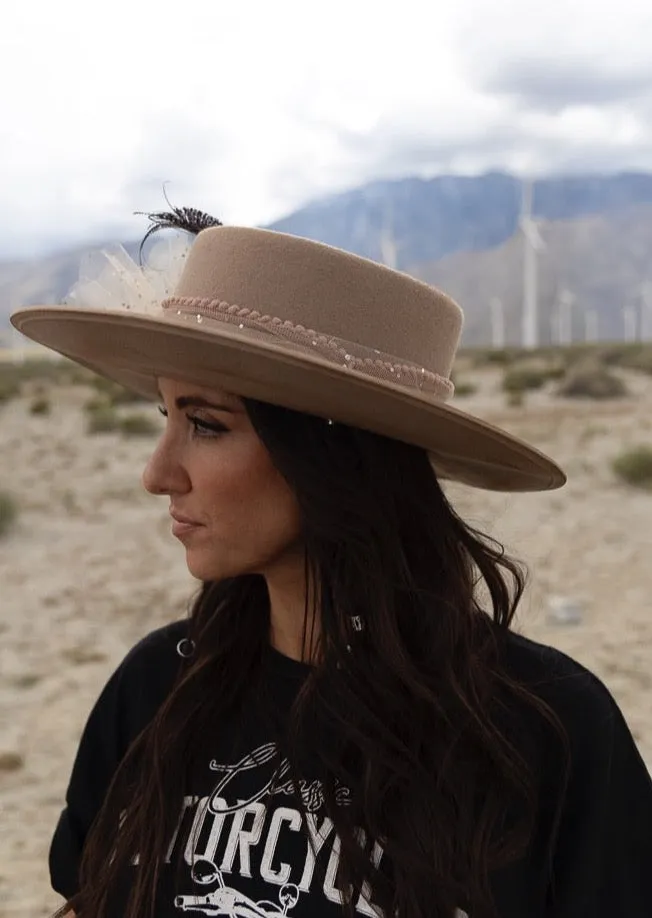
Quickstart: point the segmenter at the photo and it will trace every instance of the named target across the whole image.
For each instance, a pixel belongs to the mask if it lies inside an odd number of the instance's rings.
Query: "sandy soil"
[[[53,411],[49,417],[31,416],[27,396],[0,407],[0,489],[13,491],[22,506],[17,525],[0,545],[0,918],[37,918],[48,915],[60,902],[49,888],[46,858],[50,837],[59,812],[80,730],[98,691],[129,647],[148,630],[183,614],[196,586],[185,570],[182,550],[169,534],[166,504],[143,493],[138,476],[153,444],[150,438],[126,440],[115,434],[87,436],[82,406],[89,392],[80,388],[53,390]],[[607,684],[623,708],[647,763],[652,764],[652,495],[619,485],[609,468],[612,457],[631,444],[652,441],[652,378],[631,376],[634,398],[615,403],[562,403],[541,392],[529,398],[526,407],[507,409],[499,389],[499,375],[485,371],[478,377],[484,394],[463,400],[468,409],[501,422],[555,456],[568,470],[571,482],[559,493],[527,496],[489,495],[456,487],[450,489],[460,510],[471,522],[495,535],[529,564],[533,575],[518,627],[530,636],[561,648],[594,670]],[[560,598],[581,605],[581,622],[564,623],[553,615]]]

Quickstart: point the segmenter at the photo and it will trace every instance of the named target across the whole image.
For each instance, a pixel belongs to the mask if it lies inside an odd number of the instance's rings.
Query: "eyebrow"
[[[199,395],[188,395],[186,396],[181,396],[175,399],[175,405],[178,410],[182,410],[189,407],[200,408],[205,408],[233,414],[237,412],[237,408],[232,405],[228,405],[210,401],[204,397]],[[159,396],[162,402],[165,401],[159,391]]]

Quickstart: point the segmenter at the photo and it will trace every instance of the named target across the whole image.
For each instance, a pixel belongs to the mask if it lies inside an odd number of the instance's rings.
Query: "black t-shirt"
[[[513,634],[507,640],[504,662],[509,672],[553,707],[571,737],[572,767],[563,803],[561,824],[554,842],[553,883],[543,852],[549,848],[550,820],[563,792],[550,750],[541,748],[541,760],[547,763],[536,837],[528,855],[492,878],[494,894],[501,918],[652,918],[652,782],[619,708],[603,684],[583,667],[558,651]],[[291,782],[276,781],[272,795],[268,787],[278,763],[268,721],[251,708],[234,725],[222,724],[216,736],[205,737],[191,795],[186,796],[168,851],[169,864],[181,857],[182,871],[176,884],[172,868],[164,869],[156,911],[157,918],[178,918],[181,914],[263,918],[284,914],[293,918],[336,918],[341,912],[335,881],[339,847],[331,822],[323,813],[320,780],[304,780],[299,789],[308,814],[306,819],[293,801]],[[52,887],[66,898],[77,890],[78,866],[83,843],[113,774],[132,739],[150,721],[170,689],[182,661],[176,648],[186,631],[186,622],[177,622],[150,633],[133,648],[109,680],[89,716],[76,757],[63,809],[49,850]],[[280,709],[288,709],[308,672],[308,667],[270,650],[265,676],[267,689]],[[358,915],[377,914],[362,897],[357,904]],[[313,836],[321,870],[317,870],[306,830]],[[346,806],[350,789],[339,787],[338,802]],[[383,851],[375,846],[372,856],[380,863]]]

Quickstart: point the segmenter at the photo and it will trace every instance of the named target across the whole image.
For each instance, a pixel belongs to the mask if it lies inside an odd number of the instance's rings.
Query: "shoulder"
[[[598,918],[626,915],[636,918],[650,915],[649,877],[652,870],[652,778],[617,702],[603,682],[583,665],[558,650],[513,634],[504,644],[505,671],[549,706],[563,726],[566,736],[564,766],[560,771],[559,749],[549,732],[543,739],[537,732],[539,788],[539,846],[553,855],[548,862],[552,871],[548,888],[551,916],[588,915]],[[531,735],[532,715],[520,713],[519,722],[520,736]]]
[[[154,716],[171,691],[183,661],[177,650],[179,644],[187,635],[189,622],[181,620],[167,624],[148,633],[129,649],[123,659],[110,675],[92,709],[87,722],[84,739],[99,734],[105,737],[113,733],[113,742],[119,748],[125,748],[140,731]]]
[[[121,694],[132,708],[140,705],[147,708],[158,707],[170,691],[183,661],[179,648],[180,643],[187,638],[189,623],[185,620],[179,620],[165,625],[150,632],[138,641],[128,652],[116,672],[120,683]]]
[[[537,642],[511,632],[503,645],[502,660],[507,675],[546,705],[559,721],[565,732],[572,763],[575,769],[586,767],[593,771],[612,768],[614,753],[627,748],[640,761],[634,740],[620,708],[610,691],[601,679],[578,661],[553,647]]]
[[[143,637],[128,651],[121,664],[122,669],[132,672],[138,671],[141,667],[155,664],[165,667],[175,667],[178,663],[179,657],[178,644],[188,636],[189,624],[188,620],[178,620],[160,627],[148,633]]]
[[[102,805],[111,782],[132,741],[151,720],[171,690],[182,660],[177,651],[177,644],[187,636],[188,625],[187,621],[176,621],[148,633],[130,649],[108,679],[89,714],[79,742],[66,794],[66,805],[60,817],[50,846],[49,862],[53,888],[68,898],[78,889],[78,868],[84,841],[96,816]]]
[[[606,713],[616,704],[604,683],[592,672],[576,660],[556,648],[534,641],[511,631],[504,642],[502,661],[508,674],[534,694],[556,707],[567,708],[570,715],[574,709],[588,707]]]

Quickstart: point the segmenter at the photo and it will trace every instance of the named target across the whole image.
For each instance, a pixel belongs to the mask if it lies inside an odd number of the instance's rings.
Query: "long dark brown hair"
[[[366,883],[374,902],[391,918],[449,918],[461,906],[478,918],[495,918],[490,885],[491,871],[515,860],[527,849],[536,820],[540,770],[536,752],[524,741],[522,723],[542,723],[566,745],[562,725],[545,703],[511,675],[502,653],[525,585],[525,572],[497,543],[465,524],[450,505],[423,450],[369,433],[260,402],[244,400],[256,432],[293,491],[301,510],[307,585],[305,625],[319,615],[318,640],[305,639],[313,665],[284,726],[283,749],[296,787],[307,747],[323,781],[326,810],[340,839],[339,885],[345,914],[353,917],[356,895]],[[139,854],[123,918],[153,918],[161,865],[181,807],[199,738],[236,711],[258,676],[270,634],[269,597],[262,577],[243,576],[204,584],[192,608],[188,633],[195,650],[150,724],[135,738],[117,771],[85,843],[80,868],[80,890],[54,917],[61,918],[71,907],[80,918],[107,918],[124,869]],[[222,223],[201,210],[171,207],[170,211],[152,214],[145,239],[164,227],[195,234]],[[337,789],[343,784],[353,790],[354,806],[338,806]],[[376,869],[370,856],[375,841],[383,845],[382,869]]]
[[[302,517],[306,565],[320,619],[314,664],[293,706],[283,742],[296,781],[299,777],[307,743],[324,781],[327,812],[341,840],[339,884],[345,914],[353,916],[355,897],[366,883],[385,915],[403,918],[451,918],[457,905],[476,918],[495,915],[489,880],[493,871],[524,854],[533,831],[540,776],[517,727],[525,716],[563,733],[551,710],[508,673],[503,652],[525,579],[521,566],[506,556],[501,546],[466,525],[452,508],[423,450],[367,432],[247,399],[244,403],[256,431],[297,498]],[[134,742],[117,773],[84,847],[79,892],[68,904],[82,918],[105,918],[117,877],[138,851],[139,861],[124,918],[152,918],[161,865],[187,789],[187,770],[197,739],[236,709],[259,671],[269,634],[269,603],[264,579],[248,575],[217,583],[205,583],[190,613],[189,634],[196,648],[152,722]],[[354,807],[337,806],[336,790],[340,782],[353,789]],[[375,840],[383,846],[383,868],[375,869],[369,854]],[[123,812],[118,833],[114,814]]]

